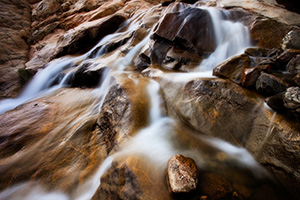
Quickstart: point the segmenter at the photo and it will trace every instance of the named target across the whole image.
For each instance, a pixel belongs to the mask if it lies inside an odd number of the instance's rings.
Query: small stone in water
[[[195,189],[196,189],[198,181],[197,167],[194,160],[179,154],[170,158],[167,164],[167,177],[169,185],[170,188],[173,193],[180,193],[189,192]]]

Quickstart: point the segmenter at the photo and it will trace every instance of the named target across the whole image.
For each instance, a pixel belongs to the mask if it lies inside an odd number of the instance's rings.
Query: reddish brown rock
[[[258,46],[260,47],[267,48],[279,48],[281,43],[281,41],[289,30],[289,26],[272,19],[256,19],[258,20],[254,21],[250,28],[250,34],[252,39],[256,41]],[[274,34],[274,30],[276,30],[276,34]]]
[[[186,193],[196,189],[198,181],[197,172],[197,167],[194,160],[179,154],[170,158],[167,164],[167,176],[168,182],[171,192],[176,193]]]
[[[250,87],[255,86],[257,80],[259,76],[259,70],[255,67],[253,68],[245,68],[243,71],[241,78],[241,82],[242,86],[246,87]]]
[[[245,68],[249,68],[250,66],[250,59],[248,55],[244,54],[243,54],[241,55],[240,55],[230,58],[217,66],[213,69],[213,75],[223,77],[225,77],[239,84],[241,83],[242,74]]]
[[[1,44],[0,53],[0,99],[12,97],[16,97],[22,86],[19,79],[18,73],[18,69],[25,68],[25,64],[28,60],[29,47],[28,42],[30,38],[30,31],[31,26],[30,11],[31,11],[29,3],[24,0],[19,1],[0,1],[0,46]]]

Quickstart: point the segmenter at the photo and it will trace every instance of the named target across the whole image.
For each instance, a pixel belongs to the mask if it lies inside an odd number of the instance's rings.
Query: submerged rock
[[[210,199],[217,199],[215,200],[224,199],[230,199],[230,198],[232,195],[233,190],[232,186],[229,181],[225,178],[217,174],[211,173],[206,173],[208,174],[204,174],[200,175],[199,186],[201,191]]]
[[[186,193],[196,189],[198,181],[197,167],[194,160],[179,154],[170,158],[167,164],[167,176],[168,182],[171,192],[176,193]]]

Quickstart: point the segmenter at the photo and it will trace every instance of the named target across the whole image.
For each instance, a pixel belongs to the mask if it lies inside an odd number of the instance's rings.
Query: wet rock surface
[[[279,3],[291,9],[289,2],[264,1],[180,1],[141,0],[85,1],[30,0],[26,1],[2,1],[0,8],[0,41],[2,45],[0,63],[0,98],[13,97],[37,73],[55,58],[72,59],[87,52],[102,38],[110,36],[83,59],[75,59],[47,84],[59,86],[61,79],[69,77],[66,86],[75,88],[61,88],[34,98],[12,110],[0,115],[0,199],[26,198],[36,191],[35,184],[42,188],[39,195],[60,191],[68,199],[80,199],[82,194],[87,195],[92,199],[291,199],[299,199],[300,172],[298,163],[299,155],[299,95],[300,76],[299,69],[299,14],[287,11]],[[185,73],[195,70],[202,60],[210,56],[216,47],[211,17],[206,9],[198,9],[202,5],[221,7],[229,11],[221,13],[226,19],[244,23],[249,29],[252,44],[258,46],[248,49],[216,66],[213,73],[220,78],[201,78]],[[174,195],[178,190],[169,193],[165,175],[167,161],[175,152],[185,154],[196,159],[190,167],[194,169],[190,176],[193,184],[178,195]],[[146,143],[130,153],[126,152],[127,142],[149,129],[159,133],[153,142],[148,138]],[[158,106],[161,118],[153,123],[149,111],[153,109],[152,98],[162,98]],[[245,149],[279,182],[266,178],[262,166],[258,165]],[[159,153],[145,156],[141,150],[148,145]],[[107,75],[104,69],[111,69],[113,77],[106,86],[103,80]],[[101,166],[109,156],[114,160],[104,172]],[[155,79],[159,87],[155,96],[149,86]],[[167,118],[174,120],[165,126],[158,126]],[[160,149],[161,139],[168,142]],[[106,87],[96,88],[100,82]],[[182,161],[180,166],[186,169]]]

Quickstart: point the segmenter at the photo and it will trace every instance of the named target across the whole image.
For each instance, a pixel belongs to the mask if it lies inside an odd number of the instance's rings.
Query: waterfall
[[[140,156],[149,162],[154,171],[164,178],[166,165],[169,158],[175,154],[183,154],[195,159],[197,165],[212,171],[217,170],[220,165],[224,164],[225,168],[235,169],[236,165],[251,171],[258,176],[265,175],[259,165],[247,151],[243,148],[236,147],[224,141],[203,135],[187,127],[188,121],[180,122],[182,115],[176,119],[168,115],[164,104],[166,100],[162,91],[160,79],[143,78],[148,85],[144,88],[148,94],[149,108],[149,123],[139,130],[135,130],[125,136],[123,143],[115,142],[117,147],[111,150],[103,148],[107,151],[103,157],[100,153],[95,156],[101,157],[95,167],[90,170],[95,174],[81,175],[86,179],[78,181],[78,187],[69,193],[65,191],[61,192],[46,191],[40,186],[32,186],[29,181],[0,192],[0,198],[15,198],[14,193],[18,191],[17,197],[24,195],[24,199],[34,199],[38,196],[45,199],[57,199],[62,200],[73,199],[80,200],[91,199],[101,184],[101,177],[113,166],[113,162],[120,162],[129,157]],[[91,124],[92,137],[104,137],[103,145],[107,145],[110,130],[101,132],[98,120],[104,103],[113,83],[123,82],[117,77],[126,74],[135,84],[139,84],[138,73],[131,68],[138,54],[143,53],[150,41],[155,25],[147,30],[147,35],[142,38],[138,38],[138,42],[123,51],[117,48],[116,52],[110,54],[110,45],[118,42],[122,45],[125,40],[132,37],[140,27],[139,21],[148,13],[138,13],[124,23],[116,32],[104,37],[90,50],[82,55],[72,57],[68,56],[54,60],[36,74],[18,98],[0,101],[0,114],[12,109],[29,101],[39,98],[64,87],[69,87],[68,82],[72,79],[72,75],[82,66],[91,62],[96,65],[96,69],[103,69],[98,87],[87,91],[92,97],[87,107],[82,107],[69,122],[65,122],[64,127],[55,128],[64,135],[59,141],[59,145],[63,146],[74,137],[78,137],[76,142],[72,143],[69,148],[74,148],[85,158],[85,152],[80,152],[80,146],[76,146],[81,134],[86,132],[77,131]],[[161,71],[160,77],[171,80],[173,84],[177,81],[186,82],[191,79],[206,77],[212,77],[212,69],[225,60],[235,55],[242,53],[247,48],[251,46],[249,32],[242,23],[230,21],[230,12],[207,7],[201,7],[209,12],[212,20],[216,42],[216,48],[214,52],[201,62],[195,70],[188,73],[168,72]],[[79,163],[74,162],[74,169],[80,168]],[[96,161],[87,159],[87,163]],[[55,134],[50,138],[55,141]],[[97,141],[96,145],[102,145]],[[108,113],[113,111],[107,109]],[[186,5],[179,9],[184,9]],[[257,169],[258,174],[254,173]],[[272,132],[271,128],[268,132]],[[90,166],[87,166],[88,171]]]
[[[251,45],[250,39],[250,35],[247,27],[242,24],[243,23],[237,22],[233,22],[229,19],[230,17],[230,12],[228,11],[219,10],[215,8],[210,7],[206,8],[204,7],[209,13],[211,17],[213,25],[216,42],[216,48],[214,52],[206,59],[201,62],[197,70],[203,72],[207,71],[211,71],[217,65],[229,58],[236,55],[243,53],[245,49],[250,47]]]

